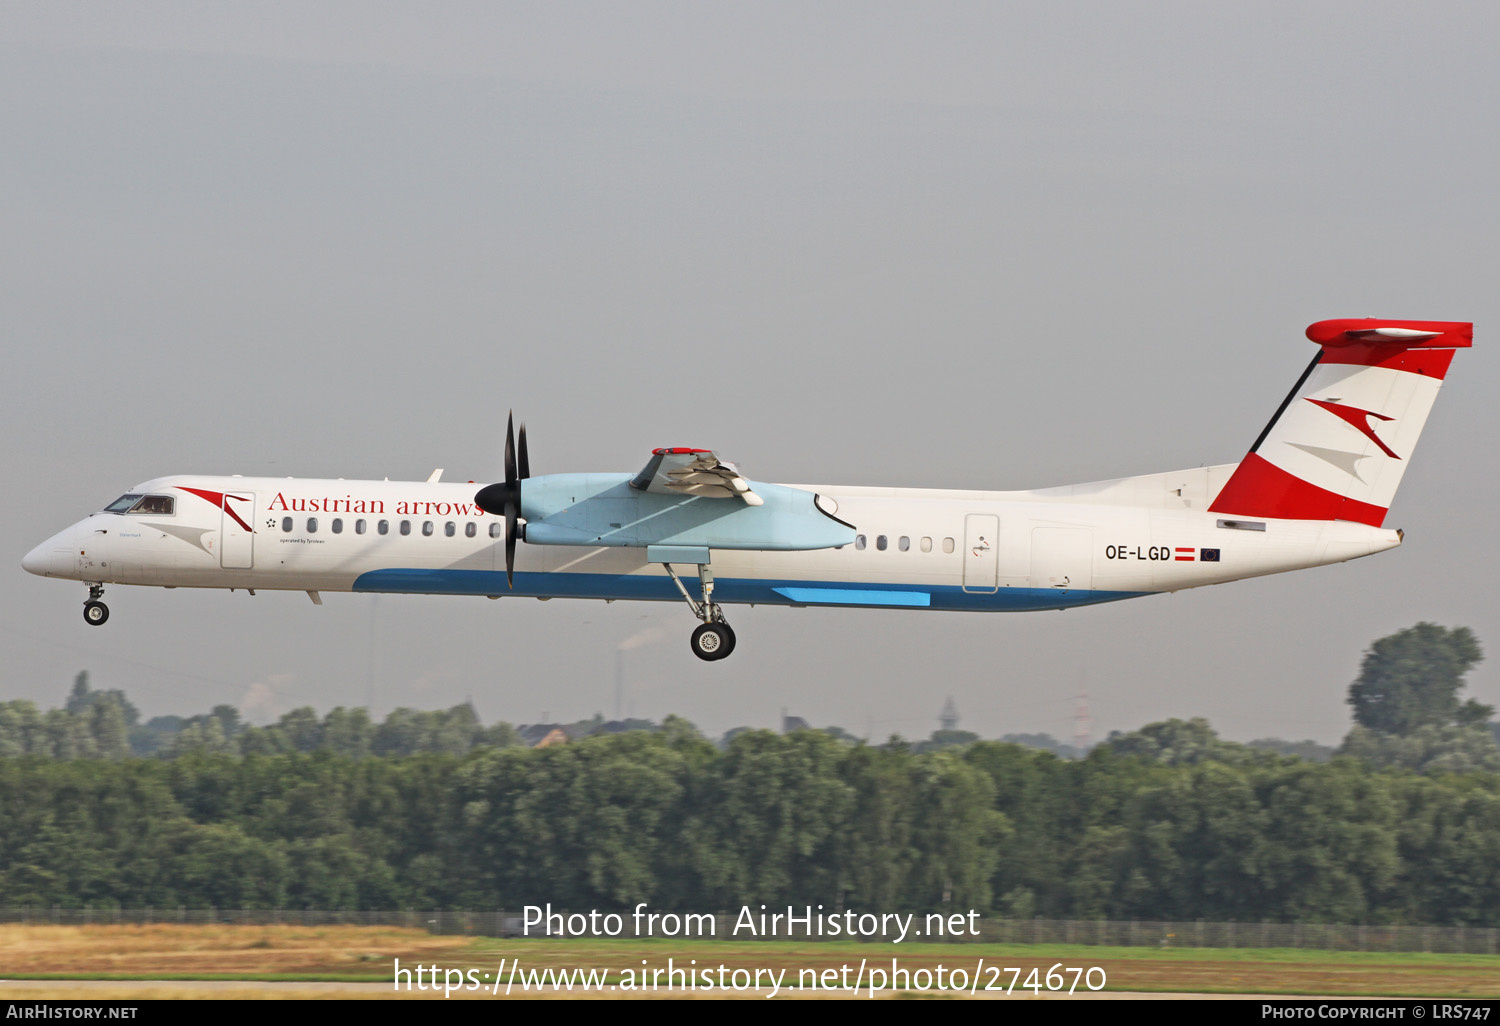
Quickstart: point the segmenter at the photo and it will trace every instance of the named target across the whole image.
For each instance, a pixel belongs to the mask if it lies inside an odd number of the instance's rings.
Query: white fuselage
[[[1400,532],[1350,522],[1231,518],[1206,511],[1235,466],[1231,465],[1034,491],[1000,492],[791,485],[833,500],[837,517],[859,532],[854,544],[805,551],[713,550],[710,563],[719,602],[983,610],[1052,609],[1196,587],[1356,558],[1399,545]],[[184,587],[681,600],[675,584],[642,547],[519,544],[513,588],[506,586],[503,519],[478,509],[475,484],[181,476],[150,480],[131,492],[173,497],[171,512],[94,513],[35,548],[23,562],[29,572],[92,583]]]

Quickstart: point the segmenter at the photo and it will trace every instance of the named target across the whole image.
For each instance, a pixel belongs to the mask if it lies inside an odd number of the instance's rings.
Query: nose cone
[[[34,575],[69,578],[76,578],[76,571],[79,540],[78,536],[81,525],[77,524],[53,536],[31,550],[22,560],[23,569]]]
[[[23,557],[22,564],[23,569],[30,573],[44,577],[48,574],[51,552],[51,542],[46,542],[33,549]]]

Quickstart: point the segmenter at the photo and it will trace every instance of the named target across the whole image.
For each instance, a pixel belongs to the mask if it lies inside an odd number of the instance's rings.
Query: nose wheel
[[[720,606],[712,600],[714,584],[712,574],[707,564],[698,564],[698,568],[702,593],[702,601],[693,598],[669,563],[663,563],[664,568],[678,588],[694,613],[703,623],[691,633],[690,648],[697,657],[706,661],[716,661],[727,657],[735,649],[736,639],[734,631],[725,620]]]
[[[85,622],[92,626],[98,626],[103,624],[109,619],[109,610],[106,604],[101,600],[104,590],[102,585],[91,585],[89,589],[89,598],[84,605],[83,614]]]

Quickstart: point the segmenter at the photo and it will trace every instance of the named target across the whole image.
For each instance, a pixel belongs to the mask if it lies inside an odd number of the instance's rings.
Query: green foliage
[[[1425,724],[1407,735],[1390,734],[1355,726],[1345,739],[1338,753],[1357,758],[1376,766],[1406,768],[1423,774],[1462,773],[1477,771],[1500,772],[1500,751],[1487,724]]]
[[[1333,757],[1336,749],[1310,740],[1293,742],[1277,738],[1261,738],[1248,742],[1248,747],[1314,762],[1327,762]]]
[[[1001,736],[1000,741],[1050,752],[1065,758],[1080,758],[1087,754],[1087,749],[1081,749],[1059,741],[1048,733],[1012,733]]]
[[[917,773],[916,806],[912,833],[920,841],[915,847],[912,878],[908,886],[908,901],[922,908],[988,908],[992,904],[990,879],[1011,829],[1007,817],[994,809],[994,784],[986,774],[950,752],[941,752],[931,757],[912,761]]]
[[[509,724],[482,725],[468,703],[434,713],[398,708],[377,725],[363,709],[293,710],[268,726],[246,726],[232,707],[142,723],[123,695],[76,681],[66,708],[41,712],[29,701],[0,702],[0,904],[502,908],[547,900],[559,908],[718,910],[760,904],[924,911],[982,909],[1018,917],[1396,922],[1500,925],[1500,752],[1475,703],[1459,704],[1457,692],[1479,649],[1467,631],[1420,626],[1374,644],[1361,679],[1394,698],[1368,706],[1407,710],[1404,733],[1355,726],[1336,759],[1311,742],[1225,742],[1204,719],[1170,720],[1113,736],[1084,756],[1054,742],[1055,752],[941,731],[926,742],[867,744],[839,730],[731,730],[717,746],[678,716],[657,724],[607,723],[599,716],[564,726],[571,743],[532,750]]]
[[[928,740],[914,744],[911,749],[916,752],[933,752],[945,749],[965,746],[981,740],[980,735],[969,731],[940,729],[933,732]]]
[[[122,691],[115,689],[100,691],[91,690],[87,671],[80,671],[75,678],[74,685],[65,708],[68,713],[81,714],[97,703],[112,703],[118,706],[127,727],[134,727],[139,719],[138,709],[128,701]]]
[[[1467,627],[1448,629],[1424,622],[1375,641],[1363,659],[1360,676],[1349,688],[1348,703],[1353,706],[1356,723],[1338,751],[1374,766],[1403,768],[1426,774],[1500,770],[1500,749],[1496,743],[1494,725],[1486,723],[1495,710],[1472,699],[1461,703],[1459,697],[1465,673],[1483,658],[1478,642]]]
[[[1176,719],[1150,724],[1132,733],[1112,732],[1104,744],[1117,754],[1175,766],[1192,765],[1209,761],[1232,763],[1254,760],[1256,753],[1251,747],[1220,739],[1205,718],[1194,718],[1187,721]]]
[[[300,907],[512,907],[541,900],[558,907],[714,910],[761,903],[917,910],[991,909],[1015,916],[1465,923],[1500,926],[1500,774],[1481,771],[1426,778],[1403,771],[1372,772],[1350,759],[1318,764],[1266,755],[1226,762],[1206,758],[1175,765],[1100,748],[1082,761],[994,741],[927,754],[839,741],[819,731],[743,733],[721,751],[679,719],[654,732],[608,733],[540,751],[516,746],[383,759],[319,751],[232,755],[194,748],[174,760],[0,757],[0,904]]]
[[[719,741],[719,746],[722,748],[727,747],[734,739],[740,735],[751,731],[756,728],[744,726],[737,726],[726,731]]]
[[[406,708],[394,710],[375,731],[371,745],[373,754],[385,756],[402,756],[425,752],[440,752],[457,755],[468,751],[481,733],[481,727],[472,706],[463,703],[444,712],[422,712]]]
[[[1461,705],[1458,698],[1465,673],[1483,657],[1474,634],[1465,626],[1450,630],[1426,621],[1376,641],[1364,657],[1358,679],[1349,686],[1348,700],[1359,726],[1386,734],[1410,735],[1422,727],[1486,722],[1495,710],[1471,700]]]

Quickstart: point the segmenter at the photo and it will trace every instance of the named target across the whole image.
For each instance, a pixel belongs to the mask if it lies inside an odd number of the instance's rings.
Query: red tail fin
[[[1307,337],[1321,346],[1320,351],[1211,506],[1210,511],[1269,518],[1355,521],[1379,526],[1383,521],[1456,349],[1472,345],[1472,323],[1462,322],[1404,321],[1367,319],[1321,321],[1307,328]]]

